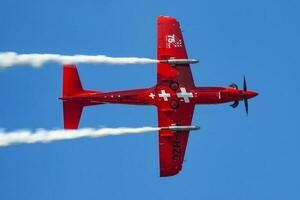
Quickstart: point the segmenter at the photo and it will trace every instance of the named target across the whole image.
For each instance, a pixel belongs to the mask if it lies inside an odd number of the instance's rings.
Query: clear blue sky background
[[[161,15],[175,16],[181,23],[189,56],[201,60],[200,64],[193,66],[194,79],[199,86],[219,85],[226,86],[234,82],[241,86],[243,74],[247,77],[249,89],[258,91],[261,95],[250,101],[250,112],[247,118],[242,103],[235,111],[226,104],[213,106],[198,106],[195,112],[193,123],[201,126],[202,130],[191,134],[188,146],[183,170],[179,175],[168,178],[159,178],[158,141],[157,133],[65,141],[48,144],[20,145],[0,149],[0,200],[21,199],[219,199],[263,199],[300,199],[299,122],[299,104],[300,94],[299,73],[300,19],[299,14],[300,4],[297,0],[211,1],[154,1],[76,0],[72,1],[50,0],[0,0],[0,51],[15,51],[22,53],[103,54],[114,56],[134,56],[156,58],[156,16]],[[45,128],[50,129],[63,127],[61,102],[57,99],[61,94],[62,68],[57,64],[47,64],[43,69],[35,69],[24,66],[0,71],[0,127],[8,130]],[[153,86],[156,80],[156,66],[150,65],[110,66],[106,65],[79,65],[79,72],[85,88],[105,91]],[[118,127],[122,126],[137,127],[146,125],[157,126],[156,107],[143,107],[112,105],[85,108],[80,127]]]

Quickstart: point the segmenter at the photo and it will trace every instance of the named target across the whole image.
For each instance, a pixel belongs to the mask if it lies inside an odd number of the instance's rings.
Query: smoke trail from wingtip
[[[67,130],[63,129],[55,130],[48,130],[40,129],[35,131],[25,130],[21,130],[9,132],[5,132],[4,130],[0,130],[0,147],[4,147],[9,146],[15,144],[21,144],[44,143],[49,143],[54,141],[67,140],[81,138],[85,137],[96,138],[100,137],[116,135],[133,134],[141,133],[152,132],[160,130],[160,128],[154,127],[129,128],[122,128],[104,128],[98,129],[86,128],[74,130]]]
[[[114,64],[118,65],[127,64],[146,64],[157,63],[158,61],[154,59],[147,58],[129,57],[110,57],[103,55],[71,55],[49,54],[40,54],[36,53],[32,54],[19,54],[15,52],[0,52],[0,68],[6,68],[15,66],[20,65],[29,65],[33,67],[38,68],[42,66],[47,63],[52,62],[62,64],[78,64],[82,63],[103,64]]]

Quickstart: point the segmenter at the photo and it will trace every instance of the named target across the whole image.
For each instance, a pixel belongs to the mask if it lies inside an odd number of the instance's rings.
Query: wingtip
[[[171,171],[164,171],[166,170],[162,171],[161,169],[160,173],[160,177],[168,177],[177,175],[180,171],[181,170],[177,171],[179,170]]]
[[[163,15],[157,17],[157,21],[162,22],[171,22],[169,21],[177,22],[177,19],[173,17],[169,16],[161,16]]]

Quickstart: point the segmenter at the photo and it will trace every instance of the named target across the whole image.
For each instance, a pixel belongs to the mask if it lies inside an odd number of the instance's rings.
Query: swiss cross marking
[[[149,97],[153,99],[154,99],[155,95],[156,94],[150,93]]]
[[[189,103],[190,102],[189,98],[193,98],[193,93],[189,92],[189,93],[185,90],[187,89],[182,87],[180,88],[181,92],[177,93],[177,97],[179,98],[183,98],[183,99],[185,103]]]
[[[168,98],[171,96],[170,93],[166,93],[165,90],[161,90],[161,92],[162,93],[158,94],[158,96],[163,98],[165,100],[163,101],[168,101]]]

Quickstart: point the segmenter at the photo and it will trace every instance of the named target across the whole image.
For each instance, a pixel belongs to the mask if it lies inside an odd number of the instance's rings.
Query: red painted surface
[[[147,105],[153,105],[157,107],[158,115],[158,127],[165,127],[175,125],[183,126],[186,125],[191,125],[195,104],[215,104],[238,101],[251,98],[257,95],[257,92],[240,90],[229,87],[195,87],[190,67],[188,64],[180,65],[173,65],[166,63],[157,63],[157,83],[154,87],[142,89],[108,92],[100,92],[83,89],[75,65],[64,65],[63,70],[63,95],[62,97],[64,109],[64,125],[66,129],[77,129],[79,124],[82,108],[86,106],[109,103],[118,104]],[[160,176],[169,176],[177,174],[182,168],[186,148],[189,134],[189,131],[177,133],[167,130],[159,130],[159,137]],[[180,59],[188,59],[180,26],[176,19],[169,17],[159,16],[157,20],[157,60]]]

